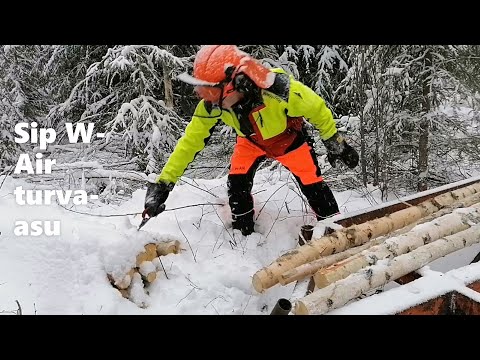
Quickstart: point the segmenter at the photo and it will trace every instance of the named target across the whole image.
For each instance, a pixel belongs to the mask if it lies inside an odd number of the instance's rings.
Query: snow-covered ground
[[[23,314],[268,314],[279,298],[291,296],[294,284],[285,287],[277,286],[262,294],[256,293],[251,284],[251,276],[262,267],[269,264],[284,252],[296,246],[301,225],[317,223],[311,213],[306,211],[295,184],[287,171],[270,172],[263,169],[257,173],[253,190],[257,220],[255,233],[245,238],[237,232],[232,233],[225,178],[206,180],[185,179],[182,185],[176,185],[166,203],[168,210],[148,222],[139,232],[140,215],[104,217],[110,215],[142,213],[145,190],[136,190],[130,200],[118,206],[94,201],[86,206],[67,206],[73,210],[89,214],[84,215],[69,211],[56,204],[46,205],[17,205],[13,193],[16,186],[31,190],[35,186],[19,179],[7,178],[0,190],[0,311],[6,314],[14,313],[19,301]],[[160,270],[157,279],[148,289],[148,294],[138,290],[133,298],[136,303],[124,298],[108,281],[107,274],[123,274],[134,265],[136,256],[147,243],[160,240],[179,240],[184,250],[178,254],[169,254],[160,259],[168,277]],[[61,236],[18,236],[14,234],[15,222],[20,220],[29,222],[42,220],[61,221]],[[335,192],[342,213],[354,212],[372,206],[360,191]],[[455,261],[437,261],[436,265],[443,270],[467,264],[480,249],[467,249],[461,254],[456,254]],[[353,303],[336,312],[382,313],[382,305],[377,301],[374,308],[370,305],[359,308]],[[368,196],[380,202],[378,193],[374,191]],[[217,204],[188,207],[173,210],[180,207],[204,203]],[[385,306],[392,306],[391,299],[386,299]],[[144,303],[144,308],[136,305]]]

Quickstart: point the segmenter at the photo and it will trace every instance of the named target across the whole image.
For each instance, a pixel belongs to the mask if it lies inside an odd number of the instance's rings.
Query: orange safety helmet
[[[222,102],[235,91],[233,83],[235,76],[241,73],[245,74],[261,88],[267,88],[273,84],[275,75],[248,54],[240,50],[234,45],[206,45],[199,50],[196,56],[193,66],[193,77],[186,74],[181,74],[178,78],[183,81],[195,86],[195,90],[199,97],[205,100],[217,104]]]

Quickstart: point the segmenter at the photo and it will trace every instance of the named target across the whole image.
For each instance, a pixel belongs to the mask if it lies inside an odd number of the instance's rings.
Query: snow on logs
[[[178,240],[157,243],[149,243],[144,246],[144,251],[140,252],[136,257],[135,266],[131,269],[122,277],[116,278],[111,274],[106,274],[111,284],[126,298],[132,300],[132,293],[139,291],[139,288],[144,288],[155,281],[158,278],[164,274],[164,271],[161,262],[160,257],[170,254],[178,254],[182,249]]]

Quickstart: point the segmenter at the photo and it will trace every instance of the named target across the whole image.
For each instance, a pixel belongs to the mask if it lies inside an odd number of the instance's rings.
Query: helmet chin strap
[[[224,87],[223,85],[221,88],[221,91],[218,105],[220,109],[224,108],[222,107],[223,103]]]
[[[220,93],[219,102],[218,104],[214,104],[219,107],[220,113],[220,114],[213,116],[207,116],[195,115],[200,118],[204,118],[208,119],[217,118],[222,115],[223,111],[222,104],[223,106],[223,98],[224,88],[223,85],[220,89]],[[213,105],[210,101],[209,103]]]

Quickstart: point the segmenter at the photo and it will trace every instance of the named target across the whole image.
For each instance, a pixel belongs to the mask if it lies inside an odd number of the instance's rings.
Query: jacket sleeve
[[[183,135],[179,140],[157,179],[156,182],[176,183],[183,174],[188,166],[194,159],[199,152],[205,147],[212,134],[215,127],[220,117],[213,117],[208,113],[202,99],[197,106],[190,122],[187,126]]]
[[[337,131],[336,124],[330,110],[326,105],[324,100],[310,88],[291,77],[288,104],[288,116],[297,117],[302,116],[313,125],[319,132],[322,139],[326,140],[332,137]]]

